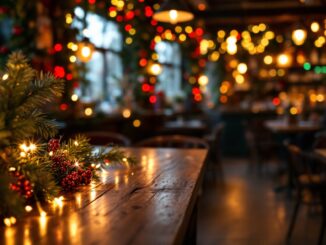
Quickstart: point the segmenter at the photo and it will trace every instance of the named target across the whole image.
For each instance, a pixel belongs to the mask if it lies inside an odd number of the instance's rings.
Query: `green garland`
[[[44,105],[53,101],[56,97],[61,96],[64,90],[64,81],[56,78],[50,74],[38,73],[30,67],[26,59],[21,52],[10,54],[5,70],[0,72],[0,217],[6,225],[12,225],[16,220],[15,216],[21,215],[24,210],[24,205],[35,205],[39,207],[42,202],[52,202],[61,191],[76,191],[80,185],[87,185],[98,178],[97,169],[103,164],[132,164],[136,163],[135,159],[126,156],[124,152],[114,146],[109,152],[102,148],[95,154],[87,138],[83,136],[78,136],[73,139],[69,139],[67,143],[61,142],[57,139],[51,139],[48,144],[40,143],[57,134],[56,123],[52,120],[48,119],[39,108]]]

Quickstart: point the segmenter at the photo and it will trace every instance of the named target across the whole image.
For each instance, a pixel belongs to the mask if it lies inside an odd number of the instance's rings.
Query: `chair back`
[[[298,147],[294,145],[285,143],[289,156],[289,167],[290,173],[293,179],[294,184],[298,187],[305,187],[313,185],[317,183],[319,179],[321,173],[319,168],[320,162],[316,156],[312,153],[308,152],[304,152]]]
[[[212,149],[212,154],[213,152],[215,156],[214,157],[216,161],[220,161],[221,155],[221,142],[222,134],[224,129],[224,125],[223,123],[219,123],[214,127],[212,132],[213,136]]]
[[[317,134],[316,133],[315,139],[313,145],[313,149],[324,148],[326,148],[326,132],[324,131],[325,132],[321,132]]]
[[[192,148],[197,148],[208,149],[209,147],[208,143],[204,140],[199,138],[189,136],[177,135],[161,135],[163,136],[158,136],[146,139],[137,143],[136,146],[141,147],[153,147],[174,148],[185,148],[183,149]]]
[[[90,139],[90,143],[94,145],[106,145],[111,144],[121,146],[130,146],[131,143],[129,139],[125,136],[121,134],[113,132],[101,131],[92,131],[88,132],[84,132],[83,135]]]

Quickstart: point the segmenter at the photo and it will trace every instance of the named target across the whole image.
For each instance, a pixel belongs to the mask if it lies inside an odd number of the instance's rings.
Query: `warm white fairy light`
[[[25,211],[27,212],[31,212],[33,210],[32,206],[28,205],[26,206],[25,207]]]
[[[2,80],[4,80],[4,81],[8,79],[9,77],[10,76],[6,73],[2,76]]]

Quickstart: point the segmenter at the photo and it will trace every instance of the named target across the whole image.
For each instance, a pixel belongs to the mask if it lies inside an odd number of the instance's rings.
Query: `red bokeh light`
[[[88,0],[89,4],[95,4],[96,2],[96,0]]]
[[[131,30],[132,29],[132,25],[128,24],[125,26],[125,29],[127,32]]]
[[[65,76],[65,71],[63,67],[61,66],[55,66],[54,69],[54,75],[59,78],[64,78]]]
[[[272,103],[276,106],[280,105],[281,102],[279,98],[278,97],[274,97],[276,98],[273,98]]]
[[[141,60],[140,58],[139,64],[141,67],[145,67],[146,66],[148,62],[147,59],[143,58]]]
[[[54,45],[54,49],[57,53],[58,52],[62,51],[63,47],[62,44],[58,43]]]
[[[145,92],[149,92],[150,90],[151,89],[149,84],[145,83],[142,85],[142,91]]]
[[[64,103],[60,104],[60,107],[59,107],[61,111],[66,111],[68,108],[68,104]]]
[[[155,104],[157,100],[157,97],[155,95],[151,95],[149,98],[149,102],[152,104]]]
[[[66,76],[67,81],[68,80],[72,80],[73,79],[73,75],[70,73],[69,72]]]

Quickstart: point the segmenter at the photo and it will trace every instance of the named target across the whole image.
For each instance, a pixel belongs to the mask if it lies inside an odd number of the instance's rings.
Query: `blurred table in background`
[[[296,123],[291,124],[284,120],[270,120],[265,122],[265,126],[274,133],[291,134],[313,132],[319,131],[321,128],[321,126],[315,122],[309,121],[300,121]]]
[[[200,137],[204,135],[207,132],[208,128],[206,124],[203,120],[197,119],[177,119],[179,120],[167,121],[165,122],[163,126],[160,130],[159,133],[164,134],[175,134],[188,135]]]

